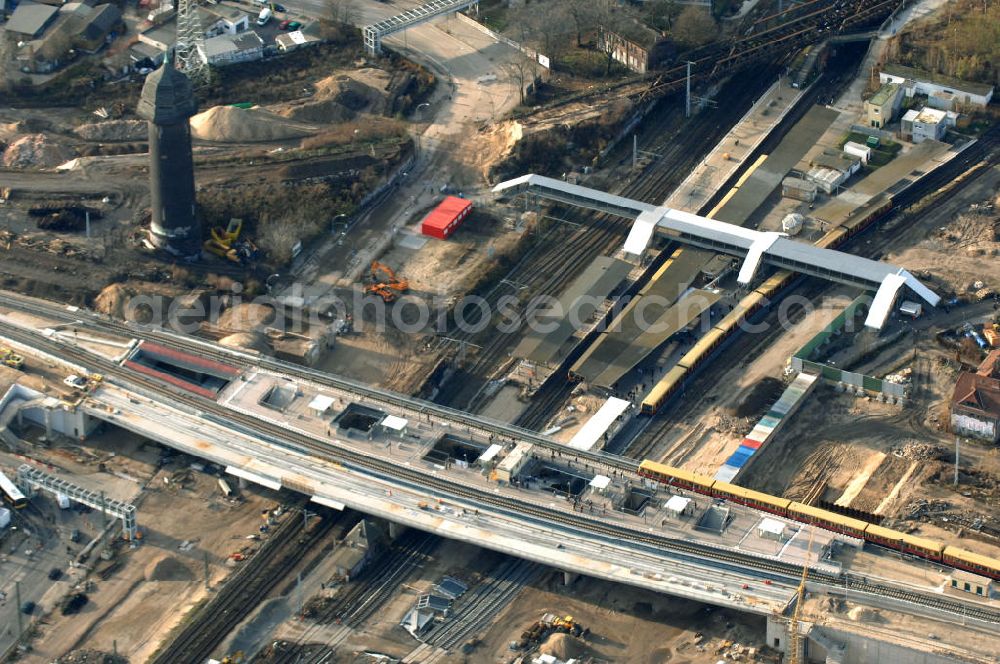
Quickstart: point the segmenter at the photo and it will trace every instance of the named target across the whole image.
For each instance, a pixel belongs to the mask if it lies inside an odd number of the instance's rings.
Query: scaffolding
[[[58,495],[62,495],[72,500],[101,511],[105,516],[110,515],[122,520],[123,535],[126,540],[135,541],[137,534],[136,507],[131,504],[108,498],[102,493],[97,493],[83,488],[37,469],[27,464],[22,464],[17,470],[17,484],[26,496],[32,496],[36,489],[43,489]]]

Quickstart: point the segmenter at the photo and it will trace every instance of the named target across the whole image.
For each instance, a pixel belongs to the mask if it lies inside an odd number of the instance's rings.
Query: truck
[[[269,22],[273,15],[272,11],[268,6],[260,11],[259,15],[256,22],[258,26],[264,26]]]

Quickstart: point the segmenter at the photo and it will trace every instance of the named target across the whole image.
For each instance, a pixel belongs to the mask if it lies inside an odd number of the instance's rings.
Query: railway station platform
[[[782,77],[756,101],[751,109],[725,136],[664,202],[665,206],[692,212],[698,211],[722,186],[736,171],[779,123],[801,97],[804,91],[792,88],[790,79]]]

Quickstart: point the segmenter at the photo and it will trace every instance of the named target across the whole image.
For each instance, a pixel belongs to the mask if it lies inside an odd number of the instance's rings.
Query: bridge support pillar
[[[238,483],[238,487],[241,489],[247,489],[249,486],[249,481],[242,477],[237,477]]]
[[[51,440],[53,433],[52,414],[52,410],[48,409],[44,409],[44,419],[45,423],[46,437]]]
[[[563,571],[563,585],[567,586],[571,585],[580,577],[579,573],[567,571]]]

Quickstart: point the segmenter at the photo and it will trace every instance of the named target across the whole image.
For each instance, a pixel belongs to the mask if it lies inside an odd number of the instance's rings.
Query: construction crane
[[[370,268],[370,283],[365,286],[365,293],[371,293],[379,296],[387,303],[395,301],[401,294],[406,292],[409,286],[408,281],[397,276],[390,267],[373,259]]]
[[[797,597],[795,606],[791,616],[789,642],[790,651],[789,664],[801,664],[802,660],[801,653],[801,638],[799,632],[799,618],[801,609],[804,602],[809,568],[809,559],[811,555],[811,551],[814,531],[810,525],[810,531],[806,554],[806,558],[804,562],[800,583],[797,589]]]
[[[236,218],[232,218],[225,229],[218,227],[211,229],[211,237],[202,244],[206,250],[220,257],[242,265],[256,261],[260,253],[257,247],[251,240],[241,237],[243,220]]]

